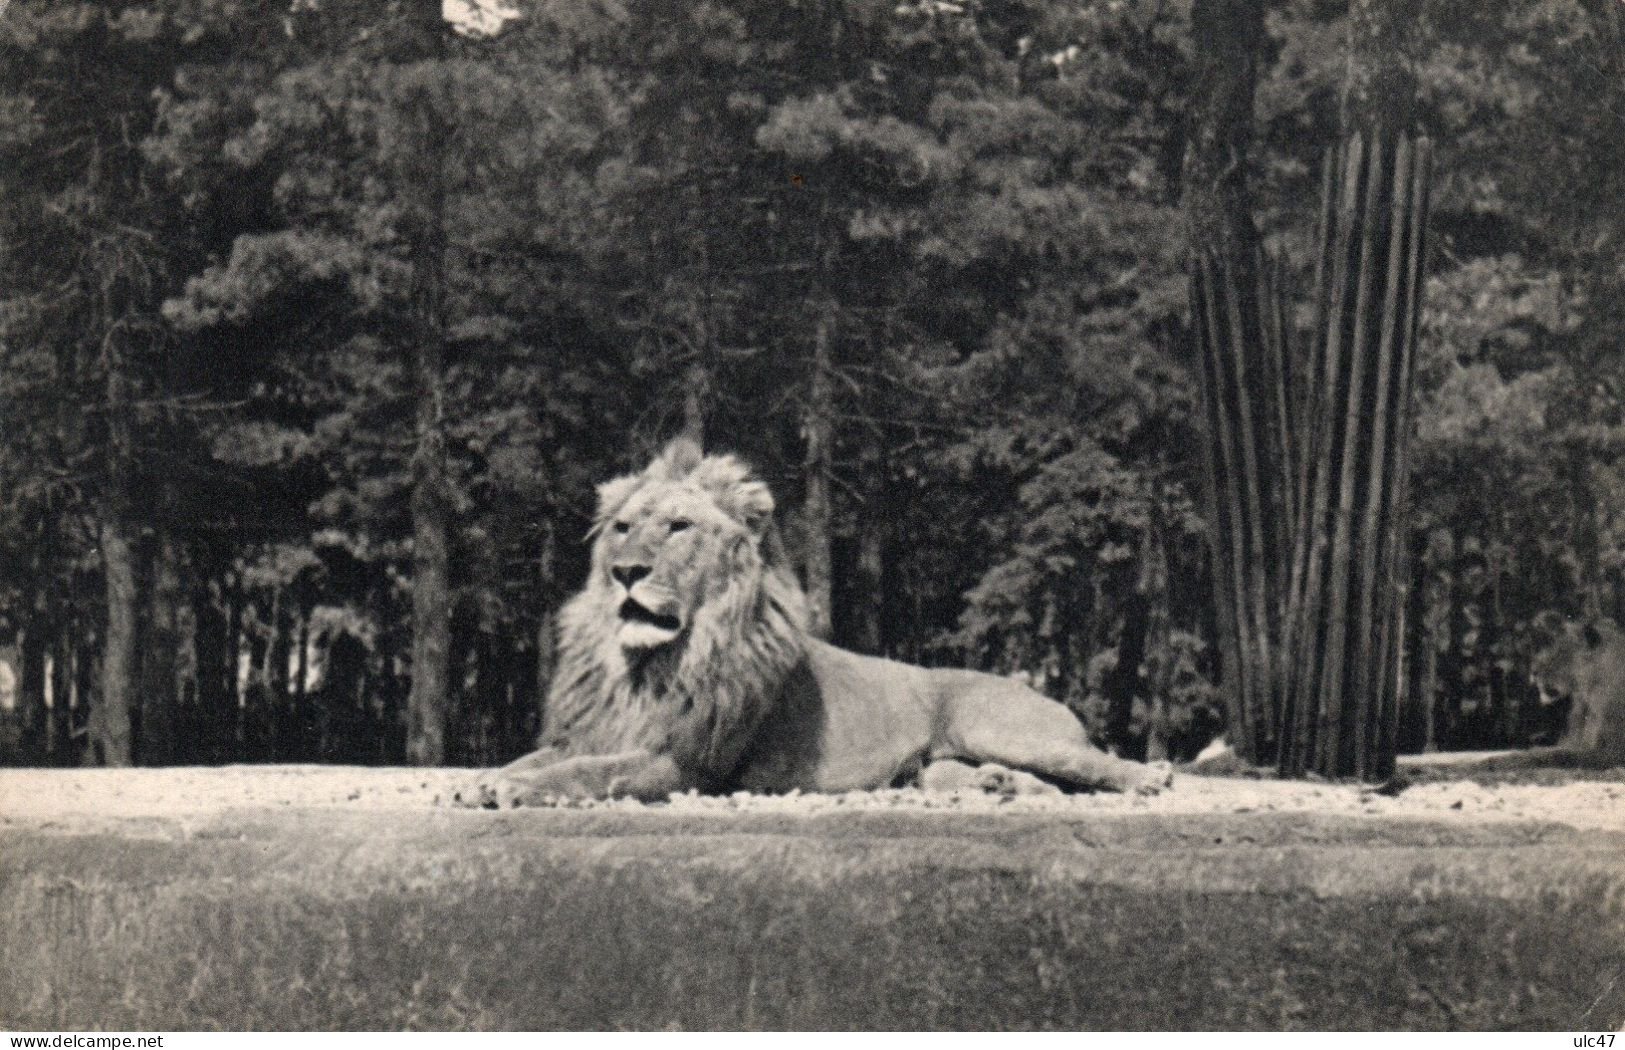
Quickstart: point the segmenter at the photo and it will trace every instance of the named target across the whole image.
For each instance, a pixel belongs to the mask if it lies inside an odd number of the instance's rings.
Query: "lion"
[[[1537,657],[1531,676],[1544,704],[1553,704],[1566,697],[1570,700],[1566,726],[1557,744],[1562,748],[1610,761],[1625,761],[1625,632],[1611,620],[1601,617],[1582,625],[1570,625],[1560,631],[1553,645]]]
[[[560,799],[665,799],[678,792],[829,793],[907,785],[974,787],[1004,793],[1086,788],[1152,793],[1172,783],[1168,767],[1118,760],[1089,744],[1083,725],[1065,706],[1009,679],[970,670],[929,669],[847,651],[809,635],[806,602],[774,525],[774,500],[767,486],[733,455],[706,455],[692,440],[677,439],[642,472],[600,485],[588,581],[561,610],[557,654],[538,751],[492,773],[461,803],[492,806],[537,804]]]

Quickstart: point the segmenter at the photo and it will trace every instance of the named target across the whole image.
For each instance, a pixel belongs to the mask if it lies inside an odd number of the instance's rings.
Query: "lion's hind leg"
[[[997,763],[1073,789],[1118,791],[1153,795],[1172,785],[1171,766],[1166,763],[1145,764],[1121,759],[1093,747],[1080,721],[1061,704],[1013,682],[981,675],[945,698],[944,738],[937,751],[938,757],[958,757],[974,763]]]

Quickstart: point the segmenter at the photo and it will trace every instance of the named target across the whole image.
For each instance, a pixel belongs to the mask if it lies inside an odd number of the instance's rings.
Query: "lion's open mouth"
[[[620,606],[618,614],[623,622],[646,624],[674,634],[682,627],[681,620],[676,616],[657,612],[648,608],[629,596]]]

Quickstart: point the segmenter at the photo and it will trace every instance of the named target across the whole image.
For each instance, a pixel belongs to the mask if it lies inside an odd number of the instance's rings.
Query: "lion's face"
[[[746,478],[738,464],[728,458],[703,461],[718,466],[698,466],[670,451],[642,475],[612,483],[604,488],[593,561],[594,583],[608,595],[615,612],[615,638],[624,651],[647,651],[672,644],[685,636],[705,609],[729,587],[761,576],[760,536],[773,508],[764,485]]]
[[[618,601],[619,630],[616,636],[624,649],[648,649],[674,642],[692,622],[696,610],[729,579],[727,553],[750,538],[743,527],[720,510],[713,501],[695,487],[681,482],[649,486],[638,492],[606,523],[602,545],[604,570]]]

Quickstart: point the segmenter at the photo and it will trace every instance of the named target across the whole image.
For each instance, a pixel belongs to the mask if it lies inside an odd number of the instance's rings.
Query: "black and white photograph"
[[[1533,1045],[1606,1050],[1625,1027],[1625,0],[0,0],[0,1028],[17,1048],[122,1032],[140,1049],[201,1033],[476,1033],[915,1032],[1220,1033],[1544,1033]]]

